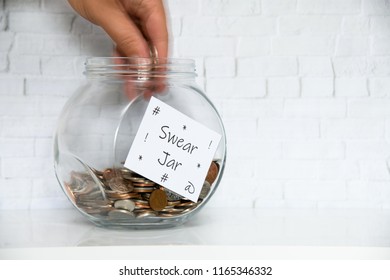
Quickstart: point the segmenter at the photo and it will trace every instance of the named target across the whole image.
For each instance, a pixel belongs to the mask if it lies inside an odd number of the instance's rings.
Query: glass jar
[[[203,207],[216,190],[223,173],[226,156],[226,141],[224,129],[221,119],[216,109],[207,97],[195,83],[195,68],[193,60],[185,59],[114,58],[89,58],[86,62],[86,72],[87,82],[74,93],[64,107],[59,119],[54,144],[54,156],[56,176],[63,190],[73,205],[92,222],[101,226],[111,226],[139,228],[176,226],[185,222]],[[126,168],[124,164],[150,100],[152,96],[172,107],[199,123],[222,136],[217,148],[198,200],[194,202],[172,191],[159,182],[154,182]],[[151,197],[155,191],[163,194],[162,206],[158,208],[151,205]]]

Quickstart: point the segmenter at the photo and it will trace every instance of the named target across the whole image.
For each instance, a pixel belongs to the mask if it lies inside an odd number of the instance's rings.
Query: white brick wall
[[[228,158],[225,175],[218,191],[209,206],[302,207],[384,208],[390,206],[390,178],[388,166],[390,162],[390,0],[165,0],[169,22],[172,57],[193,57],[196,61],[199,81],[217,106],[224,120],[228,138]],[[58,115],[69,96],[82,81],[85,56],[110,56],[113,43],[102,30],[75,14],[65,0],[0,0],[0,209],[70,207],[55,180],[52,164],[52,136]],[[236,196],[237,188],[243,189],[242,195]]]

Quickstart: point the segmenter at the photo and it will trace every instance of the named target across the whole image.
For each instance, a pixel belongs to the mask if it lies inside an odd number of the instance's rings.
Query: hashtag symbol
[[[161,182],[165,182],[168,178],[168,174],[166,172],[161,178]]]
[[[159,114],[160,111],[160,107],[158,106],[156,106],[152,112],[152,115],[156,115]]]

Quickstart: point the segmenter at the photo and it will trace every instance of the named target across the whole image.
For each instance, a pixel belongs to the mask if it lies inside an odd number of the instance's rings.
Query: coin
[[[155,187],[134,187],[133,190],[133,192],[140,193],[149,193],[153,192],[154,188]]]
[[[135,217],[134,213],[126,210],[120,209],[114,209],[110,211],[109,210],[108,215],[109,217],[117,219],[124,219],[133,218]]]
[[[166,205],[167,207],[167,196],[165,191],[160,189],[157,189],[153,191],[150,196],[149,203],[150,206],[153,210],[158,211],[162,210]]]
[[[106,169],[105,169],[103,173],[103,176],[104,180],[108,181],[114,178],[115,176],[115,172],[110,168]]]
[[[118,177],[117,177],[110,179],[108,182],[108,184],[112,191],[113,190],[121,193],[125,193],[129,192],[129,190],[127,186],[124,182],[122,178]]]
[[[179,200],[183,198],[182,196],[166,188],[164,188],[165,193],[166,192],[168,202],[169,201],[175,201]]]
[[[217,177],[218,175],[219,170],[218,165],[214,162],[212,162],[210,166],[205,180],[211,184],[209,185],[212,185]]]
[[[157,216],[155,211],[149,210],[137,210],[135,211],[134,212],[135,216],[136,214],[136,218],[152,217],[156,217]]]
[[[211,186],[209,182],[207,181],[205,181],[201,190],[199,197],[200,199],[204,199],[208,194],[210,192]]]
[[[131,200],[118,200],[114,202],[114,207],[118,209],[122,209],[127,210],[131,212],[133,211],[135,207],[135,203]]]

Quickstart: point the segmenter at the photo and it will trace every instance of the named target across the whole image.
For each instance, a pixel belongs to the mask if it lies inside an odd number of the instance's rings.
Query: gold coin
[[[214,162],[212,162],[209,168],[208,173],[205,180],[210,183],[211,186],[215,180],[216,179],[218,175],[219,169],[218,165]]]
[[[156,211],[159,211],[163,209],[167,206],[167,197],[166,192],[160,189],[156,189],[151,193],[149,201],[149,204],[152,209]]]

